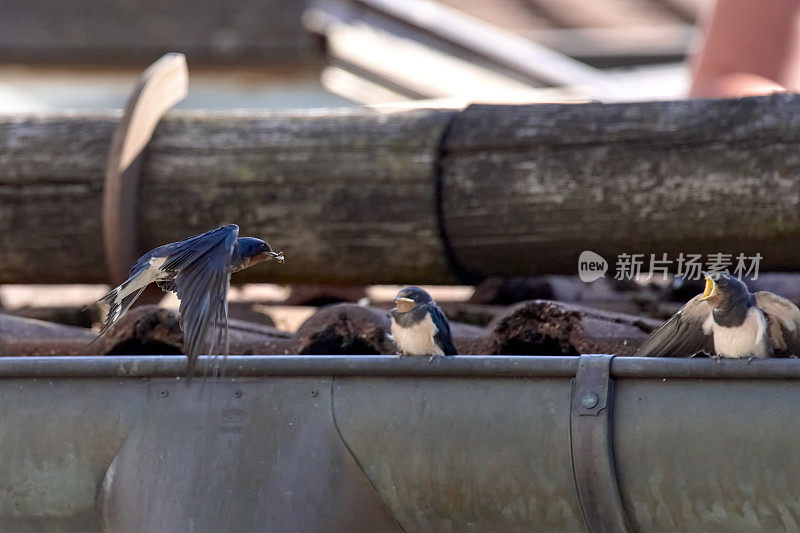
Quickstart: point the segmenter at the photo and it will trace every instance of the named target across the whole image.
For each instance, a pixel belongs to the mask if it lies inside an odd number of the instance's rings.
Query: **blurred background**
[[[709,3],[704,0],[463,0],[391,2],[379,1],[244,0],[188,2],[63,0],[58,2],[4,0],[0,36],[0,112],[17,112],[122,107],[133,82],[142,69],[166,52],[179,51],[187,56],[191,73],[190,93],[178,107],[213,109],[250,108],[280,109],[384,104],[426,99],[449,99],[448,106],[470,101],[542,101],[601,98],[605,100],[671,98],[685,95],[689,79],[686,57],[698,42],[698,18]]]

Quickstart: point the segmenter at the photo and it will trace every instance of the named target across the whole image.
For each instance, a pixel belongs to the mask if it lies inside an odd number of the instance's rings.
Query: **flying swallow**
[[[180,326],[184,334],[185,349],[188,360],[188,376],[192,375],[195,362],[201,353],[213,353],[215,348],[223,348],[227,354],[228,340],[227,297],[231,274],[258,263],[274,259],[281,263],[285,260],[282,253],[274,252],[267,243],[259,239],[248,237],[238,237],[239,226],[231,224],[179,242],[170,243],[156,248],[141,256],[131,269],[127,280],[98,301],[108,307],[108,312],[99,335],[103,335],[131,306],[149,284],[154,282],[165,292],[175,292],[180,300]]]
[[[778,356],[800,355],[800,309],[787,299],[767,291],[751,293],[742,281],[727,274],[706,274],[705,292],[694,297],[682,308],[650,336],[633,355],[638,356],[664,356],[671,357],[690,356],[701,351],[727,358],[762,358]]]
[[[400,291],[394,299],[396,307],[390,311],[391,333],[402,355],[417,355],[433,357],[439,355],[458,355],[453,343],[449,323],[441,310],[428,293],[418,287],[409,287]]]

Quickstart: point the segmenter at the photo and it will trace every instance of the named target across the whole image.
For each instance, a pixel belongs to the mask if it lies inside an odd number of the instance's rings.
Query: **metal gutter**
[[[229,377],[291,376],[460,377],[575,377],[578,367],[578,357],[560,356],[456,356],[435,359],[430,363],[427,358],[399,358],[392,356],[281,356],[255,356],[201,357],[197,366],[197,377],[212,375],[214,367],[224,361],[225,375]],[[0,357],[0,378],[115,378],[184,377],[186,365],[185,356],[126,356]],[[700,359],[616,357],[611,367],[611,378],[712,379],[800,379],[800,362],[794,359],[773,359],[756,361]]]
[[[795,411],[800,398],[800,364],[792,359],[756,361],[642,358],[584,355],[580,357],[544,356],[458,356],[436,359],[383,356],[231,356],[226,359],[225,379],[203,379],[222,358],[201,357],[196,381],[187,386],[183,356],[0,357],[0,401],[7,407],[0,418],[0,487],[0,531],[128,532],[309,531],[644,531],[796,530],[800,519],[793,506],[800,467],[792,458],[800,423]]]

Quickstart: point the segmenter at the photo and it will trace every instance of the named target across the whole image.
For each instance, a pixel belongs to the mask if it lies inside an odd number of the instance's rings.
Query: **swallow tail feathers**
[[[166,259],[151,257],[148,261],[142,264],[138,264],[132,269],[130,277],[99,300],[100,303],[108,307],[105,320],[100,332],[100,336],[127,311],[150,283],[159,279],[163,274],[160,268]]]

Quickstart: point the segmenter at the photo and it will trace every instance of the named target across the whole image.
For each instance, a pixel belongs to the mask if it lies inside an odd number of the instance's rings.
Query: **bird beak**
[[[403,297],[399,297],[395,299],[396,309],[397,307],[398,311],[404,313],[409,311],[414,308],[414,300],[410,298]]]
[[[267,252],[270,257],[270,259],[274,259],[278,262],[283,264],[285,260],[283,252],[279,252],[269,251],[271,252]]]
[[[715,281],[707,274],[705,274],[706,279],[706,283],[703,295],[700,299],[702,301],[707,300],[717,295],[718,293],[718,287]]]

